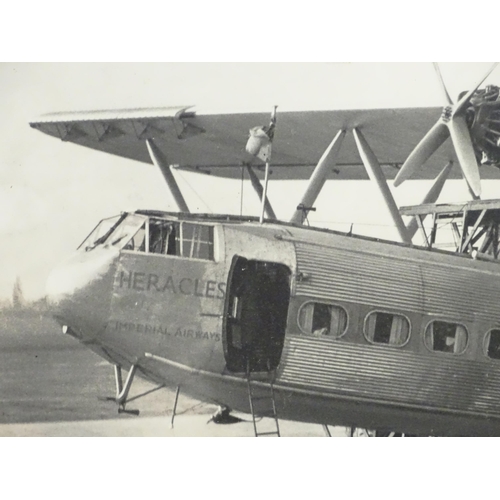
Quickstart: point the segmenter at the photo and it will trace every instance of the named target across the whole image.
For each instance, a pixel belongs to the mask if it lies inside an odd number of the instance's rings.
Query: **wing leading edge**
[[[152,163],[146,144],[146,139],[153,139],[170,163],[181,169],[230,178],[240,178],[242,165],[254,164],[256,173],[263,176],[264,165],[244,151],[250,128],[269,122],[269,113],[196,114],[187,107],[165,107],[76,113],[58,113],[46,115],[31,123],[31,127],[62,140],[145,163]],[[353,127],[360,129],[376,155],[387,178],[392,179],[415,146],[439,117],[442,108],[402,108],[394,109],[311,111],[279,112],[273,145],[271,179],[282,180],[308,179],[321,156],[339,130],[344,129],[347,133],[338,158],[337,165],[329,174],[328,179],[367,179],[352,133]],[[449,160],[456,162],[456,156],[450,144],[446,142],[413,178],[418,179],[434,179]],[[500,170],[485,165],[481,170],[482,179],[500,178]],[[455,165],[449,178],[461,178],[460,169]]]

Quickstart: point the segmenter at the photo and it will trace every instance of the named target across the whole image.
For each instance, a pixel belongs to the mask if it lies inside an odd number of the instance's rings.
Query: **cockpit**
[[[120,215],[104,219],[100,222],[78,248],[79,251],[89,252],[99,247],[114,247],[119,250],[178,256],[199,259],[214,260],[214,228],[210,225],[195,222],[167,220],[163,218],[125,212]]]

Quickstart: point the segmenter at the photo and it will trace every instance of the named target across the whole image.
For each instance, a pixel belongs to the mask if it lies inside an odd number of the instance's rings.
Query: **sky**
[[[60,141],[30,128],[28,123],[44,113],[100,109],[192,105],[197,112],[270,111],[276,103],[279,110],[333,109],[438,106],[443,105],[442,94],[431,63],[0,63],[0,233],[0,298],[10,297],[16,276],[20,276],[26,298],[34,299],[43,296],[46,278],[51,269],[74,250],[101,218],[137,208],[176,210],[162,176],[155,168]],[[310,218],[315,224],[346,230],[354,222],[354,232],[392,238],[390,222],[374,187],[368,182],[333,181],[328,183],[316,204],[317,210]],[[201,178],[191,173],[177,172],[180,186],[192,211],[239,213],[241,192],[240,181]],[[471,87],[489,69],[490,63],[441,63],[441,70],[451,96]],[[305,187],[303,182],[270,182],[269,197],[279,218],[289,219]],[[419,203],[430,184],[423,181],[406,183],[394,192],[398,205]],[[462,181],[448,182],[440,201],[470,199]],[[248,182],[243,189],[244,214],[258,215],[260,206]],[[499,197],[500,185],[494,181],[483,182],[484,198]],[[500,82],[500,71],[498,67],[486,82]]]

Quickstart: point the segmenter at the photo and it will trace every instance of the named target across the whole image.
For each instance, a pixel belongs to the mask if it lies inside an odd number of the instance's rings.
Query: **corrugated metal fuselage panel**
[[[420,250],[386,245],[384,255],[374,251],[370,252],[370,247],[379,247],[379,243],[364,241],[362,247],[357,240],[353,240],[352,248],[319,245],[296,242],[297,262],[299,271],[307,278],[297,282],[296,293],[313,297],[352,302],[404,313],[411,312],[471,322],[481,320],[500,325],[500,265],[475,262],[471,259],[459,258],[453,255],[434,254]],[[426,255],[439,258],[424,260]],[[349,238],[342,238],[344,243]],[[484,264],[484,269],[479,268]]]
[[[479,362],[458,357],[441,355],[422,355],[391,347],[354,344],[342,341],[332,342],[327,339],[290,337],[285,346],[278,382],[325,391],[331,391],[337,394],[395,405],[400,404],[431,410],[451,410],[475,414],[495,414],[500,416],[500,371],[494,362]]]
[[[290,309],[288,331],[278,382],[308,388],[387,403],[406,405],[432,411],[455,411],[471,414],[500,416],[500,362],[487,358],[483,341],[487,332],[500,324],[500,266],[496,263],[480,262],[450,254],[436,253],[377,242],[331,235],[331,245],[324,239],[319,243],[295,237],[298,276]],[[340,305],[349,313],[348,329],[341,339],[319,338],[302,333],[297,324],[297,312],[301,304],[312,299]],[[364,317],[373,310],[399,313],[409,318],[411,325],[410,341],[403,347],[370,344],[363,336]],[[424,344],[423,331],[432,319],[454,321],[465,325],[470,335],[466,352],[461,355],[430,351]]]

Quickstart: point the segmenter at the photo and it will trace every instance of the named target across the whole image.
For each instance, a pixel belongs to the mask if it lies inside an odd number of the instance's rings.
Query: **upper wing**
[[[251,163],[263,168],[261,162],[244,151],[250,128],[269,123],[269,113],[206,114],[198,116],[187,107],[155,108],[77,113],[60,113],[45,115],[29,125],[57,138],[109,153],[152,164],[144,139],[152,138],[171,164],[181,169],[193,170],[225,177],[240,178],[243,163]],[[308,179],[318,161],[339,129],[360,128],[378,159],[388,179],[394,178],[399,168],[416,145],[440,116],[441,108],[402,108],[391,109],[278,112],[277,124],[274,137],[271,170],[271,179]],[[352,134],[348,133],[343,143],[336,167],[331,173],[331,179],[367,179]],[[431,158],[424,169],[418,172],[414,178],[425,179],[434,178],[449,160],[457,161],[451,144],[448,140]],[[500,178],[500,172],[497,168],[484,166],[480,168],[482,178]],[[457,164],[452,170],[449,178],[462,178]]]

